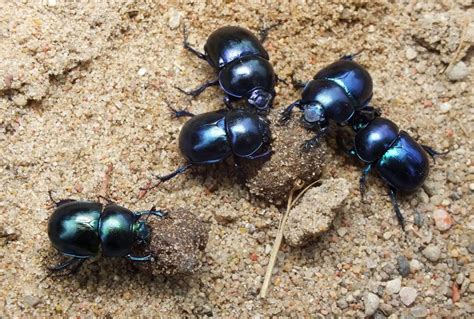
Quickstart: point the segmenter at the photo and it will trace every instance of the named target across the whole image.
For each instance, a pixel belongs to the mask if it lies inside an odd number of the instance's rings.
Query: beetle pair
[[[186,161],[185,165],[179,167],[173,172],[164,176],[158,176],[159,182],[152,186],[144,189],[150,189],[184,172],[192,166],[218,163],[223,161],[230,156],[234,156],[237,165],[239,158],[254,159],[262,158],[271,155],[270,144],[271,135],[268,122],[258,114],[266,114],[271,107],[275,94],[274,88],[277,78],[269,59],[269,55],[262,45],[268,31],[272,26],[262,31],[260,39],[244,28],[228,26],[217,30],[210,35],[204,47],[205,53],[202,53],[189,46],[185,29],[183,46],[198,57],[205,60],[218,71],[218,79],[208,81],[194,90],[187,92],[178,88],[182,92],[193,96],[197,96],[210,86],[219,85],[225,93],[224,102],[228,109],[196,115],[184,110],[176,110],[170,107],[173,117],[192,117],[182,128],[179,139],[179,149]],[[233,109],[231,101],[245,99],[250,109]]]
[[[400,225],[404,228],[404,219],[400,211],[397,201],[397,192],[412,192],[421,187],[429,173],[429,163],[427,153],[432,157],[446,153],[438,153],[430,147],[418,143],[404,131],[400,131],[394,123],[385,118],[381,118],[378,110],[368,105],[372,97],[373,86],[371,76],[362,66],[353,61],[353,55],[348,55],[319,71],[312,80],[307,83],[296,83],[297,87],[303,87],[302,97],[287,107],[281,114],[280,122],[284,124],[289,120],[292,110],[297,106],[303,113],[301,120],[303,125],[309,129],[317,131],[315,137],[307,141],[303,145],[304,150],[308,150],[316,145],[319,139],[326,134],[330,120],[342,125],[349,124],[355,133],[354,140],[351,147],[345,152],[367,164],[360,179],[360,189],[362,197],[364,196],[366,176],[374,168],[389,187],[389,194]],[[340,139],[340,145],[345,143]]]

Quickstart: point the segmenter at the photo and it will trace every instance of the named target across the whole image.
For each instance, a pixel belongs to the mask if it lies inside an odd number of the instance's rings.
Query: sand
[[[474,307],[474,226],[473,203],[474,177],[472,137],[473,124],[472,62],[473,16],[472,1],[366,1],[329,1],[307,4],[236,4],[206,5],[203,1],[193,4],[140,2],[132,0],[83,4],[56,1],[0,3],[0,199],[0,317],[204,317],[334,316],[347,317],[473,317]],[[366,203],[361,203],[356,184],[362,167],[330,146],[322,178],[344,178],[354,184],[345,209],[329,232],[300,249],[282,244],[266,300],[258,297],[282,210],[249,193],[227,164],[182,175],[139,199],[139,188],[152,179],[152,174],[166,174],[182,164],[176,141],[184,120],[170,120],[167,104],[199,113],[222,108],[222,93],[213,87],[194,100],[183,96],[173,86],[192,88],[215,75],[211,68],[182,49],[181,26],[188,26],[191,44],[201,49],[208,35],[220,25],[241,25],[256,32],[263,25],[281,21],[282,25],[272,31],[265,45],[280,78],[310,79],[319,69],[346,54],[364,49],[357,60],[368,69],[374,80],[374,106],[380,107],[385,115],[421,142],[451,153],[433,163],[425,186],[414,194],[403,197],[399,202],[408,222],[405,234],[399,227],[382,182],[371,174]],[[190,276],[169,278],[133,272],[125,261],[102,258],[87,264],[76,277],[46,278],[47,267],[61,258],[49,243],[45,228],[50,214],[47,191],[52,188],[59,198],[96,199],[109,163],[115,168],[110,183],[110,197],[130,209],[143,210],[155,205],[166,210],[187,209],[210,225],[209,241],[200,271]],[[299,97],[299,92],[283,84],[278,85],[274,113]]]

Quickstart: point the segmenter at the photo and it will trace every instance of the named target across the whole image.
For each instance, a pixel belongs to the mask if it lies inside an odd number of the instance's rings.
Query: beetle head
[[[134,226],[136,235],[137,237],[137,244],[142,244],[147,243],[150,241],[150,237],[151,233],[150,228],[146,223],[145,221],[137,221]]]
[[[250,95],[247,100],[248,104],[255,108],[258,114],[267,114],[272,106],[273,98],[274,98],[274,94],[268,92],[262,89],[254,89],[250,94]]]
[[[306,128],[313,128],[318,127],[322,124],[327,122],[326,112],[322,105],[316,102],[311,102],[303,105],[303,114],[301,120]]]

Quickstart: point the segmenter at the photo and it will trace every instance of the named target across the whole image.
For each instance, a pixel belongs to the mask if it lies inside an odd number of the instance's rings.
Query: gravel
[[[401,288],[401,284],[402,282],[400,277],[398,277],[386,283],[386,291],[390,294],[398,294]]]
[[[410,265],[407,258],[404,256],[399,256],[397,260],[398,262],[398,270],[400,274],[404,277],[408,276],[408,275],[410,272]]]
[[[465,79],[469,74],[469,69],[467,65],[462,61],[457,62],[452,68],[447,71],[447,76],[449,80],[454,81],[460,81]]]
[[[434,262],[438,261],[441,255],[441,251],[440,247],[434,245],[430,245],[423,249],[422,252],[423,256],[424,256],[429,260],[433,262]]]
[[[399,293],[400,297],[400,299],[405,306],[408,306],[412,305],[417,297],[417,291],[415,288],[409,287],[402,287]]]
[[[370,316],[374,314],[378,308],[380,303],[380,300],[378,296],[374,294],[369,292],[364,297],[365,316]]]
[[[442,209],[438,209],[433,212],[433,217],[435,221],[435,225],[438,230],[442,231],[446,231],[450,229],[452,227],[453,223],[453,219],[449,213],[446,210]]]

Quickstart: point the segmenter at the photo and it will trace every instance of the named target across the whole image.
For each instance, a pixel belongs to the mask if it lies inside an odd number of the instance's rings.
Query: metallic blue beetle
[[[350,123],[355,117],[373,118],[379,115],[378,110],[368,106],[368,104],[372,97],[372,93],[373,85],[371,76],[362,66],[351,60],[355,55],[348,55],[324,68],[315,75],[313,80],[306,83],[295,82],[295,87],[304,87],[301,98],[287,107],[282,113],[279,123],[284,124],[290,119],[293,108],[298,107],[303,113],[301,120],[304,126],[309,129],[317,130],[316,136],[303,144],[304,150],[308,150],[316,145],[321,137],[326,133],[330,120],[334,121],[340,124]]]
[[[389,193],[396,215],[401,226],[404,228],[404,219],[398,205],[396,196],[399,191],[405,193],[413,192],[422,186],[429,172],[429,162],[427,154],[434,158],[434,156],[443,154],[432,149],[431,147],[417,143],[408,133],[399,130],[398,126],[389,120],[381,117],[378,117],[368,122],[364,121],[353,125],[355,132],[352,148],[346,151],[351,155],[362,161],[367,165],[364,169],[360,181],[360,190],[363,198],[366,187],[366,178],[371,169],[375,169],[383,180],[389,187]]]
[[[265,39],[268,31],[271,27],[262,31],[260,40],[249,31],[243,28],[234,26],[228,26],[217,29],[208,38],[204,48],[205,53],[201,53],[190,46],[187,41],[186,33],[184,30],[184,47],[201,59],[207,60],[209,64],[218,71],[218,78],[207,82],[195,89],[188,92],[178,88],[181,92],[189,95],[197,96],[210,86],[219,85],[225,93],[224,102],[230,109],[232,100],[245,99],[249,105],[253,107],[260,113],[266,113],[271,106],[275,95],[274,85],[277,79],[269,59],[267,51],[263,48],[262,43]]]
[[[58,251],[71,258],[65,262],[50,268],[53,271],[59,271],[72,265],[71,272],[76,272],[86,259],[100,255],[111,257],[124,257],[132,261],[151,261],[152,255],[140,256],[135,256],[131,254],[132,249],[139,245],[149,243],[151,228],[140,218],[147,215],[154,215],[162,218],[166,216],[166,212],[158,211],[153,208],[149,211],[139,212],[133,212],[123,207],[110,203],[104,207],[100,202],[79,201],[69,199],[55,202],[57,207],[48,222],[48,235],[52,244]]]
[[[186,122],[181,130],[179,138],[179,148],[182,155],[185,159],[187,163],[168,175],[162,176],[156,176],[159,180],[158,184],[144,189],[151,189],[185,171],[192,166],[197,165],[204,165],[217,163],[223,161],[230,156],[233,156],[237,165],[239,158],[254,159],[264,158],[271,154],[270,143],[271,135],[268,123],[265,119],[248,110],[240,109],[222,110],[195,115],[186,111],[178,111],[171,108],[174,117],[189,116],[193,118]]]

